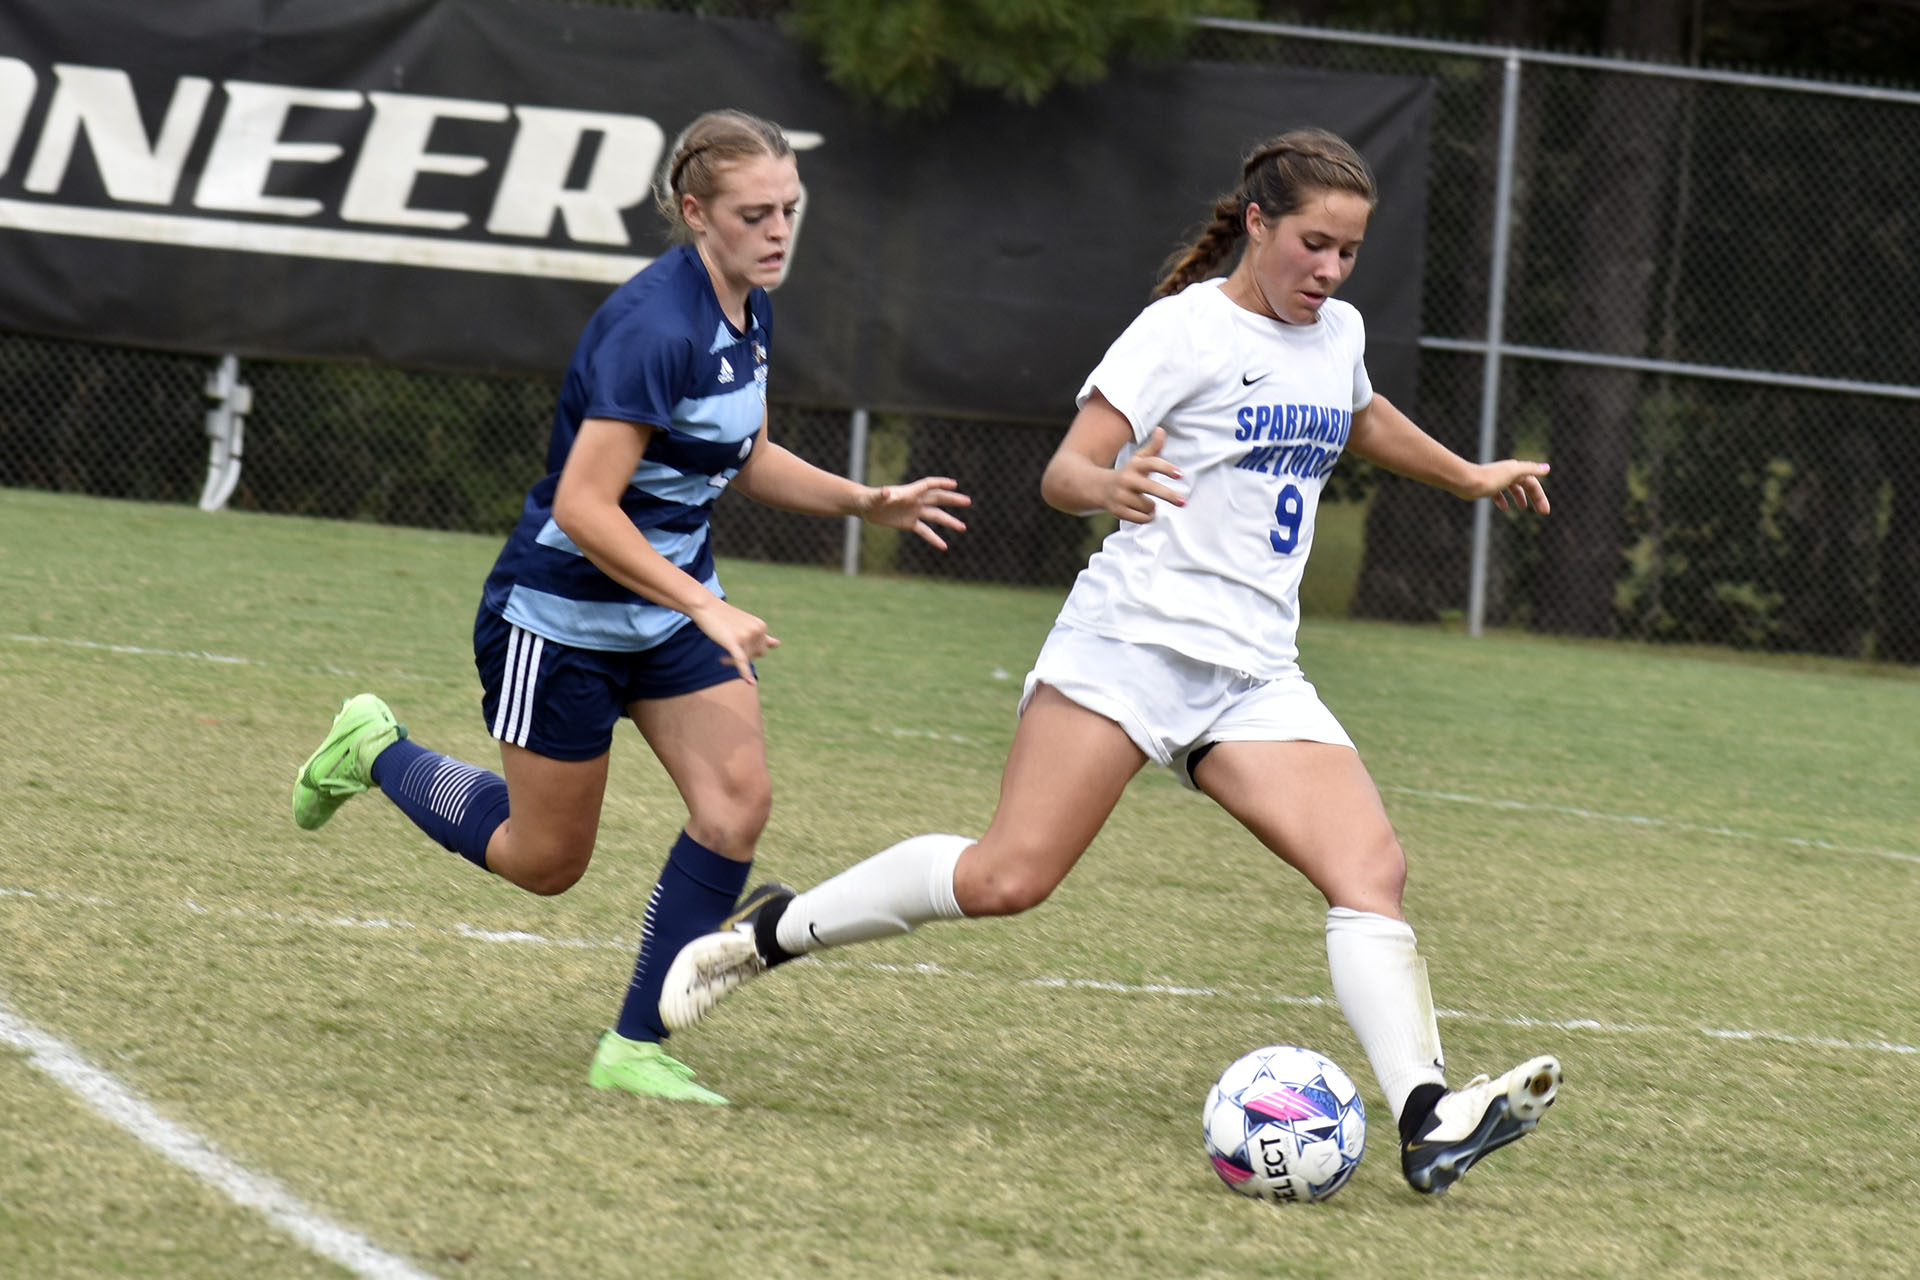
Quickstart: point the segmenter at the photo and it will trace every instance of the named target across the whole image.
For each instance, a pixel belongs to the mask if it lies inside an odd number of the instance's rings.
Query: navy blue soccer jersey
[[[621,500],[621,507],[658,553],[720,595],[708,531],[712,504],[746,459],[764,417],[772,308],[764,289],[748,295],[748,328],[743,334],[724,316],[698,252],[685,243],[668,252],[616,290],[593,315],[577,344],[556,406],[544,477],[530,491],[520,518],[486,582],[482,604],[525,630],[574,647],[610,651],[651,649],[689,620],[686,615],[643,599],[595,567],[551,518],[558,480],[582,422],[593,417],[645,424],[654,431]]]

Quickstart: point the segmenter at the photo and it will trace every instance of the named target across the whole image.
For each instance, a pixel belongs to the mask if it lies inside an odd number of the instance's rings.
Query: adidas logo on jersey
[[[720,363],[720,368],[717,381],[722,384],[732,383],[735,376],[733,368],[729,360],[723,357]]]

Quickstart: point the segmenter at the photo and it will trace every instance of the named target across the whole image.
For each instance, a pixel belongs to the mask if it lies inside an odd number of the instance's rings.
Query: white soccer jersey
[[[1179,468],[1184,479],[1166,484],[1188,498],[1185,507],[1158,501],[1152,521],[1121,524],[1079,574],[1059,620],[1106,636],[1167,647],[1185,655],[1265,679],[1297,672],[1298,587],[1312,542],[1318,498],[1351,430],[1352,414],[1370,404],[1373,392],[1364,365],[1364,322],[1352,305],[1329,299],[1312,325],[1289,325],[1245,310],[1225,297],[1221,280],[1208,280],[1150,304],[1114,342],[1078,394],[1081,405],[1096,388],[1129,420],[1136,445],[1145,443],[1156,425],[1167,432],[1161,456]]]

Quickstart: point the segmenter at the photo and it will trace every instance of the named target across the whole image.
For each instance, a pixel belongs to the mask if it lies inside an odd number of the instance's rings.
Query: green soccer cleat
[[[674,1101],[690,1101],[719,1106],[730,1105],[727,1099],[692,1082],[693,1070],[665,1053],[658,1043],[627,1039],[608,1029],[601,1037],[589,1070],[589,1084],[596,1089],[618,1088],[642,1096]]]
[[[397,723],[388,705],[374,694],[361,694],[345,700],[321,746],[303,763],[293,787],[293,813],[297,826],[310,831],[324,825],[347,799],[373,786],[372,764],[385,749],[407,735],[405,727]]]

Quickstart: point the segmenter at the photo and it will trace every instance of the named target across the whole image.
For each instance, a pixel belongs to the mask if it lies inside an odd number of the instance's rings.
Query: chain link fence
[[[1460,453],[1548,457],[1555,513],[1545,522],[1476,516],[1475,507],[1349,462],[1328,490],[1303,601],[1307,611],[1424,622],[1456,618],[1579,635],[1614,635],[1920,662],[1920,225],[1920,94],[1253,23],[1207,22],[1195,31],[1196,58],[1431,77],[1436,87],[1417,421]],[[237,370],[244,398],[216,398],[216,360],[0,334],[0,485],[219,506],[251,510],[503,534],[541,466],[556,383],[544,379],[450,376],[371,366],[249,362]],[[726,494],[714,528],[719,555],[1052,587],[1068,583],[1111,524],[1052,512],[1038,497],[1038,477],[1071,412],[1043,423],[875,414],[782,404],[775,383],[773,437],[811,462],[876,483],[933,472],[957,476],[976,499],[968,533],[941,555],[893,533],[778,513]],[[239,465],[218,482],[210,465],[237,446]]]
[[[1436,84],[1418,421],[1466,456],[1541,456],[1553,462],[1550,520],[1491,520],[1482,546],[1464,505],[1391,477],[1373,478],[1345,497],[1365,504],[1365,542],[1350,607],[1359,616],[1424,620],[1460,613],[1547,630],[1920,662],[1920,230],[1911,211],[1920,192],[1920,93],[1258,23],[1204,22],[1193,52],[1206,58],[1430,77]],[[1484,599],[1472,594],[1476,553],[1484,576]]]

